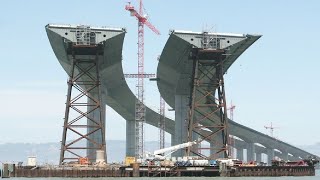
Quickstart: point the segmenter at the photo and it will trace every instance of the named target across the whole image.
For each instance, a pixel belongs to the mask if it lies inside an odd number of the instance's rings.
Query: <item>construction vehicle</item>
[[[180,149],[181,149],[185,148],[190,147],[198,143],[197,141],[194,141],[190,142],[184,143],[169,147],[157,150],[156,149],[153,153],[147,152],[145,154],[145,159],[149,161],[162,161],[166,159],[169,155]]]

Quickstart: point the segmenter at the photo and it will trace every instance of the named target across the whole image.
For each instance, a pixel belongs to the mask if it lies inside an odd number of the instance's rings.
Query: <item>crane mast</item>
[[[143,14],[143,5],[142,0],[140,0],[139,3],[139,12],[137,12],[133,6],[129,3],[129,4],[125,6],[125,9],[130,12],[130,15],[136,17],[138,21],[138,82],[136,86],[137,90],[137,99],[135,105],[135,142],[136,140],[135,155],[137,161],[137,159],[141,159],[143,158],[144,150],[144,128],[146,109],[144,103],[144,76],[145,78],[144,71],[144,25],[146,25],[154,32],[159,35],[160,33],[147,19]]]

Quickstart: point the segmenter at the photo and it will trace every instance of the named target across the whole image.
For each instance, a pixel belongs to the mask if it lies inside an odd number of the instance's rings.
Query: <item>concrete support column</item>
[[[211,156],[212,154],[214,159],[219,158],[223,158],[223,153],[216,154],[217,150],[216,148],[217,148],[216,144],[214,142],[210,142],[210,154]]]
[[[288,152],[283,151],[280,157],[282,160],[287,161],[288,161]]]
[[[288,160],[292,161],[296,161],[299,160],[299,157],[295,157],[295,156],[288,155]]]
[[[242,161],[243,161],[243,149],[241,148],[237,148],[237,152],[236,150],[237,154],[237,159],[238,159]]]
[[[268,161],[268,165],[271,165],[271,162],[274,157],[274,153],[275,155],[274,150],[275,149],[269,149],[268,147],[267,151]]]
[[[262,157],[261,159],[262,155],[261,153],[256,153],[256,162],[258,163],[262,162]]]
[[[172,146],[176,145],[174,144],[175,142],[174,143],[175,139],[175,135],[171,135],[171,146]]]
[[[248,143],[247,146],[247,162],[254,161],[255,161],[255,144],[253,143]]]
[[[173,145],[180,144],[186,141],[187,135],[187,130],[186,123],[188,112],[188,96],[186,95],[175,95],[175,135],[173,141]],[[182,150],[178,150],[172,154],[172,156],[179,157],[185,156],[184,155],[184,151]]]
[[[198,152],[199,150],[199,146],[200,148],[201,144],[198,144],[191,147],[194,149],[191,149],[195,152]],[[198,134],[194,132],[192,133],[193,141],[198,140],[199,136],[199,134]]]
[[[102,126],[106,132],[106,112],[106,103],[101,99],[101,105],[100,110],[101,108],[101,114]],[[89,138],[98,143],[100,143],[102,140],[101,132],[100,130],[88,136]],[[94,120],[98,121],[99,119],[100,113],[99,108],[88,114],[88,117]],[[87,157],[90,159],[96,159],[96,149],[87,149]],[[90,126],[95,126],[96,124],[90,120],[88,118],[87,121],[87,125]],[[87,147],[95,147],[98,146],[89,141],[87,141]],[[89,112],[94,108],[96,108],[93,106],[88,106],[87,109],[88,113]],[[86,132],[90,132],[94,129],[90,127],[88,127]],[[89,99],[87,100],[89,104],[94,104],[91,99],[87,98]],[[96,94],[91,95],[96,99],[98,99],[98,95]],[[105,151],[105,155],[106,153],[106,149],[104,149]],[[104,158],[107,160],[107,157]]]
[[[135,157],[135,148],[136,144],[135,133],[135,120],[127,120],[126,123],[126,156]]]

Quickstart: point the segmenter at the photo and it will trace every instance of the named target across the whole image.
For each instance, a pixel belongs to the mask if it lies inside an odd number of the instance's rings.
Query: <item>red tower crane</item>
[[[234,149],[232,148],[235,148],[235,138],[233,136],[229,138],[231,139],[229,140],[230,144],[232,147],[229,147],[229,149],[230,153],[229,153],[232,158],[234,155]],[[231,100],[231,104],[229,108],[226,109],[230,111],[230,118],[233,122],[234,119],[233,118],[234,111],[236,107],[235,104],[234,106]]]
[[[231,111],[230,112],[230,119],[233,120],[233,114],[236,107],[235,104],[234,106],[231,100],[231,105],[227,110]]]
[[[144,150],[144,133],[145,111],[145,106],[143,102],[144,100],[144,76],[145,78],[144,71],[144,25],[145,25],[158,35],[160,35],[160,33],[148,20],[143,11],[143,5],[142,0],[140,0],[139,3],[139,12],[136,11],[134,7],[130,3],[130,1],[125,7],[126,10],[129,11],[131,16],[135,16],[137,18],[138,22],[138,78],[137,91],[138,89],[137,96],[137,100],[135,106],[135,137],[136,141],[135,154],[136,160],[139,159],[143,158]]]

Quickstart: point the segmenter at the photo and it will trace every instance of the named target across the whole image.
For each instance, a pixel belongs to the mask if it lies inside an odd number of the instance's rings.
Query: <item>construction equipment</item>
[[[140,0],[139,3],[139,12],[137,12],[133,6],[132,6],[129,1],[129,4],[125,6],[125,9],[130,12],[130,15],[136,17],[138,21],[138,82],[137,87],[136,85],[138,91],[137,94],[137,98],[135,108],[135,124],[136,122],[135,129],[135,138],[136,142],[135,153],[136,160],[139,159],[143,158],[144,150],[144,126],[146,110],[144,103],[144,25],[148,26],[152,31],[159,35],[160,33],[147,19],[147,18],[144,14],[143,9],[143,5],[142,0]]]
[[[165,160],[167,156],[168,156],[176,151],[180,149],[187,148],[197,144],[199,143],[197,141],[194,141],[190,142],[184,143],[169,147],[157,150],[155,150],[152,154],[147,152],[145,154],[146,160]]]
[[[90,162],[88,158],[86,157],[81,157],[78,159],[78,163],[81,165],[88,165]]]
[[[272,123],[272,121],[270,126],[264,126],[266,129],[270,129],[270,133],[271,137],[275,138],[273,133],[275,128],[280,128],[278,127],[274,127]]]

